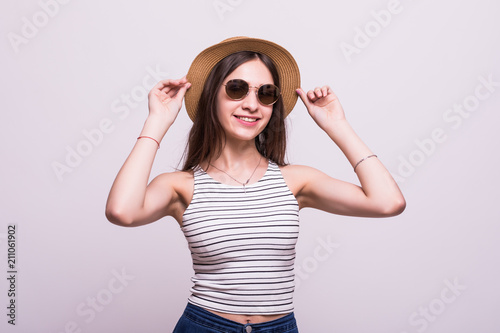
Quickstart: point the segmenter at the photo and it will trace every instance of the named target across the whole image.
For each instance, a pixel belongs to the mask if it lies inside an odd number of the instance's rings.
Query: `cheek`
[[[225,93],[222,88],[221,86],[217,91],[217,103],[219,103],[224,100],[225,94]]]
[[[233,107],[232,104],[234,104],[235,101],[230,100],[223,89],[219,89],[217,93],[216,102],[216,107],[218,111],[221,110],[231,109]]]
[[[269,107],[268,111],[266,108],[265,115],[266,117],[268,122],[272,119],[273,113],[273,107]],[[274,118],[276,118],[275,116]]]
[[[263,123],[263,128],[270,127],[271,127],[273,122],[276,117],[272,118],[272,110],[268,111],[270,112],[266,112],[265,117],[266,121],[264,125]]]
[[[220,89],[219,91],[215,102],[215,106],[216,114],[219,120],[221,119],[221,115],[223,114],[225,106],[226,107],[227,107],[225,103],[226,102],[223,95],[222,96]]]

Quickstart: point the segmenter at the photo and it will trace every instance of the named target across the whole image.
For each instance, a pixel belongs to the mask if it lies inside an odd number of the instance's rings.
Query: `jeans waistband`
[[[201,324],[206,323],[215,329],[226,330],[230,329],[236,332],[253,332],[251,333],[265,332],[271,329],[275,332],[286,332],[286,331],[297,327],[293,312],[274,320],[262,323],[254,324],[241,324],[217,315],[200,307],[190,303],[188,303],[186,307],[183,315],[196,322]],[[251,325],[251,331],[245,328]]]

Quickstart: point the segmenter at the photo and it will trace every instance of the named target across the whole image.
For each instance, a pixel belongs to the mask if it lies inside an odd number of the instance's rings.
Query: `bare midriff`
[[[255,324],[262,323],[278,319],[287,315],[288,313],[283,314],[269,315],[251,315],[233,314],[220,312],[207,309],[206,310],[226,319],[243,324]]]

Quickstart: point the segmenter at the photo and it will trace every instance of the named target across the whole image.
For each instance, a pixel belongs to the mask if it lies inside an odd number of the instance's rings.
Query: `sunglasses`
[[[241,79],[233,79],[224,84],[227,96],[233,100],[241,100],[246,97],[249,93],[249,88],[257,88],[256,94],[260,103],[269,106],[274,104],[278,99],[280,95],[280,91],[278,87],[273,84],[264,84],[258,87],[254,86],[250,86],[247,82]]]

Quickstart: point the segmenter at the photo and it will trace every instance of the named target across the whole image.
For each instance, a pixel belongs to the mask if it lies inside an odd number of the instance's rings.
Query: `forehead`
[[[237,67],[232,73],[228,75],[224,81],[226,82],[232,79],[242,79],[246,81],[251,85],[259,85],[271,83],[273,82],[272,74],[263,62],[259,59],[255,59],[244,63]]]

